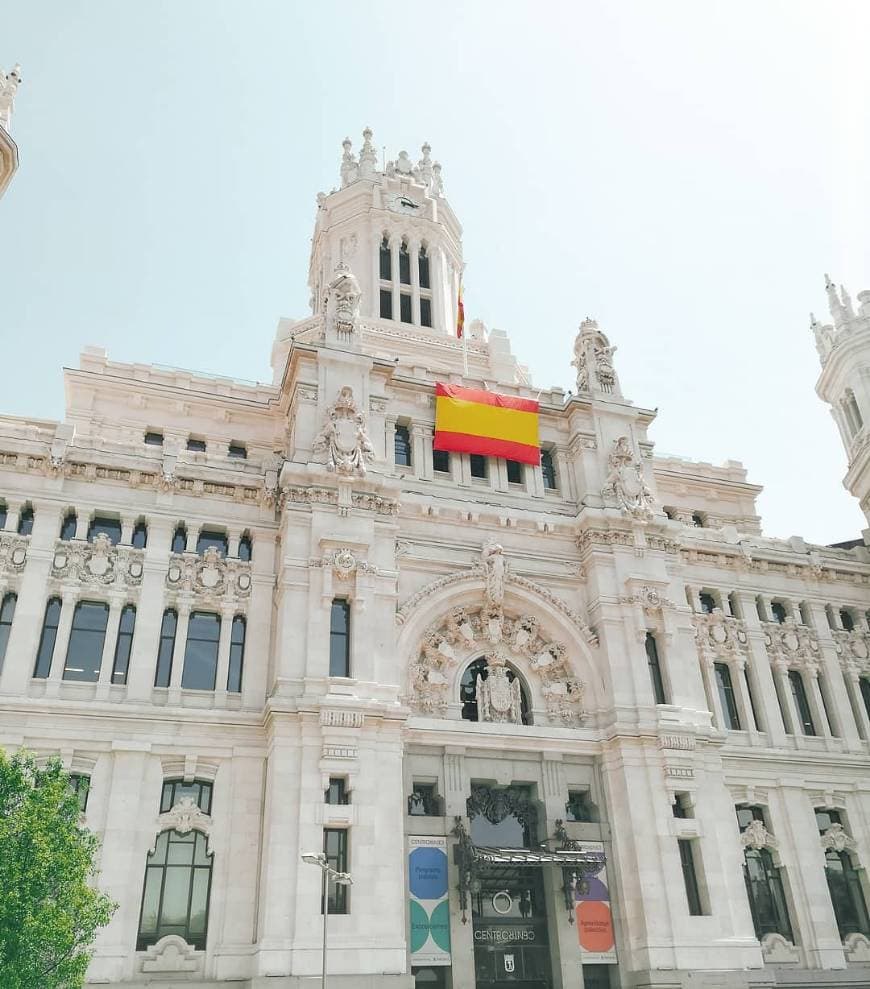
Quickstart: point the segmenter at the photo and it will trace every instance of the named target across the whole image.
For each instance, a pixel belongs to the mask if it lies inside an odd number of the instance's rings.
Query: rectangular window
[[[674,817],[680,819],[689,819],[694,817],[694,813],[691,805],[685,793],[675,793],[674,800],[672,806],[672,812]]]
[[[50,672],[51,662],[56,640],[62,605],[60,598],[51,598],[47,603],[45,611],[43,625],[39,642],[33,676],[37,678],[47,678]]]
[[[186,448],[188,451],[195,452],[206,452],[206,441],[203,439],[189,437],[187,441]]]
[[[724,720],[723,729],[737,731],[741,730],[741,726],[729,668],[726,663],[714,663],[714,673]]]
[[[10,592],[3,596],[0,606],[0,669],[2,669],[3,664],[13,621],[17,600],[16,594]]]
[[[774,621],[781,624],[785,622],[787,616],[785,606],[780,602],[774,600],[771,604],[771,611]]]
[[[689,911],[690,916],[702,916],[703,912],[695,864],[693,844],[692,839],[677,839]]]
[[[346,829],[326,828],[324,832],[324,850],[328,865],[337,872],[348,872],[348,833]],[[348,887],[329,880],[327,893],[330,914],[348,914]],[[321,913],[324,905],[321,904]]]
[[[177,625],[177,613],[172,610],[166,610],[163,615],[158,651],[155,678],[155,687],[169,687],[171,672]]]
[[[655,702],[657,704],[666,704],[667,702],[661,671],[656,639],[652,632],[647,632],[646,636],[645,645],[649,671]]]
[[[110,540],[113,545],[117,545],[121,540],[122,529],[120,520],[98,516],[93,519],[90,524],[87,533],[87,541],[92,543],[98,534],[105,534]]]
[[[136,615],[136,608],[132,605],[127,605],[123,609],[121,614],[114,658],[112,677],[112,682],[118,684],[126,684],[132,647]]]
[[[228,538],[226,534],[218,531],[202,530],[198,537],[196,547],[196,553],[201,556],[211,547],[217,549],[220,556],[225,558],[228,554]]]
[[[410,256],[408,250],[407,245],[403,242],[400,248],[399,255],[399,267],[400,283],[406,285],[411,285],[410,268]]]
[[[449,452],[441,450],[433,450],[433,468],[435,472],[444,473],[450,473],[450,456]]]
[[[796,670],[790,670],[788,674],[789,681],[804,735],[815,736],[816,733],[801,673]]]
[[[87,806],[90,784],[90,777],[86,775],[73,773],[69,777],[69,788],[77,797],[80,812],[84,813]]]
[[[380,289],[380,318],[391,319],[393,318],[392,306],[392,293],[390,290]]]
[[[330,617],[330,638],[329,675],[336,677],[350,677],[350,601],[338,598],[332,601]]]
[[[329,785],[324,795],[325,803],[329,805],[348,805],[350,802],[350,796],[347,790],[346,779],[343,777],[330,777],[329,781]]]
[[[701,592],[699,595],[699,600],[702,612],[708,614],[712,614],[716,606],[715,598],[709,593],[705,592]]]
[[[200,612],[194,612],[190,614],[181,683],[183,689],[214,690],[216,679],[220,630],[220,617],[216,614]]]
[[[180,779],[164,781],[161,794],[160,813],[165,813],[169,811],[183,799],[191,799],[203,813],[210,815],[211,811],[213,786],[212,781],[194,780],[187,782]]]
[[[860,676],[859,681],[861,694],[868,719],[870,719],[870,677],[864,676]]]
[[[425,248],[421,247],[419,254],[419,284],[420,288],[426,289],[430,288],[430,280],[429,259]]]
[[[94,602],[80,602],[75,609],[62,679],[86,682],[97,682],[99,675],[108,619],[108,605]]]
[[[471,476],[474,478],[486,479],[488,474],[487,467],[487,457],[477,454],[470,454],[469,459]]]
[[[412,792],[408,799],[408,816],[441,816],[440,800],[437,794],[436,783],[422,783],[414,782],[412,788]]]
[[[242,616],[238,615],[233,618],[231,634],[227,686],[227,692],[241,693],[242,676],[244,661],[246,626],[246,619]]]
[[[597,821],[597,813],[588,790],[571,790],[568,794],[568,800],[565,807],[567,821],[590,823]]]
[[[243,459],[247,459],[247,450],[244,444],[230,443],[228,447],[228,457],[232,458]]]
[[[522,464],[516,461],[510,460],[506,460],[507,472],[507,477],[508,483],[515,484],[523,484],[523,477]]]
[[[379,275],[382,280],[392,281],[392,252],[388,241],[385,237],[381,243],[379,251]]]
[[[404,323],[412,323],[412,317],[411,296],[404,293],[400,295],[400,321]]]
[[[161,446],[163,445],[164,439],[162,432],[152,431],[147,431],[144,436],[144,441],[146,445]]]
[[[541,450],[541,466],[544,488],[548,490],[557,490],[556,474],[552,451],[548,450]]]
[[[432,307],[431,300],[421,296],[420,303],[420,320],[422,326],[431,327],[432,325]]]
[[[410,434],[407,426],[401,425],[395,425],[394,442],[395,462],[397,466],[406,466],[410,467],[412,464],[412,451]]]

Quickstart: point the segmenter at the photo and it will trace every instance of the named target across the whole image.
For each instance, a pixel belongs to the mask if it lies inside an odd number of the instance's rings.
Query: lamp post
[[[324,852],[317,853],[303,853],[301,857],[303,862],[317,866],[321,869],[322,875],[323,930],[322,953],[322,972],[321,983],[322,989],[327,989],[327,939],[329,904],[328,897],[328,879],[333,879],[337,885],[352,886],[352,879],[349,873],[336,871],[330,867]]]

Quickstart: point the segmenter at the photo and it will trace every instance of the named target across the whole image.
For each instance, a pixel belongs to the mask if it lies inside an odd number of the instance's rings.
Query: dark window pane
[[[432,325],[432,307],[431,300],[427,298],[420,298],[420,321],[422,326],[431,327]]]
[[[702,612],[705,613],[710,614],[714,611],[716,604],[714,597],[710,594],[702,591],[699,595],[699,599]]]
[[[589,792],[585,791],[569,791],[566,807],[566,820],[578,822],[596,822],[598,818],[597,809],[591,799]]]
[[[649,671],[656,705],[657,704],[666,704],[667,702],[660,666],[656,639],[652,633],[647,632],[645,642],[645,648],[647,656]]]
[[[471,454],[469,458],[470,462],[470,472],[472,477],[483,478],[487,478],[487,457],[477,454]]]
[[[436,472],[445,473],[450,473],[450,456],[449,452],[440,450],[433,450],[433,467]]]
[[[163,442],[163,434],[155,431],[149,431],[145,433],[144,440],[146,445],[162,446]]]
[[[381,280],[392,281],[392,258],[390,246],[387,238],[385,236],[381,243],[379,253],[379,272]]]
[[[698,916],[703,914],[695,865],[693,843],[691,839],[678,839],[678,844],[683,875],[690,916]]]
[[[0,530],[3,530],[5,528],[7,519],[7,507],[5,503],[0,502]]]
[[[397,465],[406,466],[411,466],[412,460],[411,440],[408,428],[403,425],[396,425],[395,430],[394,439],[395,461]]]
[[[506,463],[507,471],[507,479],[509,483],[517,484],[521,484],[523,480],[522,466],[519,462],[507,459]]]
[[[25,506],[20,512],[18,526],[17,530],[19,535],[29,535],[32,533],[34,520],[34,512],[33,508],[29,506]]]
[[[72,792],[76,794],[78,801],[79,809],[82,813],[86,810],[90,786],[90,777],[82,774],[70,774],[69,779],[69,785]]]
[[[3,598],[0,607],[0,670],[2,668],[10,634],[17,601],[17,596],[13,593],[7,593]]]
[[[197,452],[206,452],[206,441],[202,439],[188,438],[186,446],[188,451]]]
[[[61,599],[53,598],[47,602],[33,676],[37,678],[47,678],[50,670],[52,655],[54,649],[61,610]]]
[[[399,265],[400,283],[410,285],[411,281],[410,272],[410,257],[407,243],[403,241],[400,246],[399,255]]]
[[[704,527],[704,520],[703,516],[699,513],[693,513],[691,517],[693,525],[697,527]]]
[[[147,545],[147,525],[143,522],[138,522],[134,528],[132,536],[132,547],[139,549],[144,549]]]
[[[228,457],[232,458],[245,459],[247,458],[247,448],[242,444],[237,444],[231,443],[228,447]]]
[[[770,852],[766,849],[759,850],[747,848],[744,853],[745,862],[744,871],[747,892],[756,933],[759,940],[769,933],[780,933],[791,942],[793,938],[780,875],[778,868],[774,866]]]
[[[861,693],[868,718],[870,718],[870,678],[862,675],[859,680]]]
[[[155,687],[168,687],[170,682],[173,654],[177,625],[177,614],[172,610],[166,610],[163,616],[158,651],[155,679]]]
[[[545,489],[554,490],[557,488],[556,475],[552,452],[549,450],[541,450],[541,465],[543,482]]]
[[[75,609],[63,675],[63,679],[87,682],[97,682],[99,675],[109,610],[106,604],[87,602],[80,602]]]
[[[850,612],[845,609],[840,609],[840,619],[843,629],[847,631],[851,631],[854,630],[854,621]]]
[[[182,676],[182,688],[211,690],[215,687],[220,629],[220,619],[218,615],[207,613],[195,612],[190,615]]]
[[[380,318],[393,319],[392,304],[392,294],[390,290],[380,289]]]
[[[348,832],[344,829],[326,828],[324,832],[324,850],[329,866],[337,872],[346,872],[348,868]],[[348,912],[348,887],[330,880],[328,887],[329,913],[343,914]]]
[[[814,736],[816,733],[801,673],[796,670],[790,670],[788,674],[789,681],[804,734]]]
[[[128,604],[123,610],[121,615],[113,665],[112,682],[123,684],[127,683],[127,678],[136,618],[136,610],[134,606]]]
[[[418,257],[419,271],[419,287],[426,289],[430,288],[430,275],[429,260],[425,246],[421,246]],[[423,324],[427,326],[432,324]]]
[[[203,813],[210,814],[211,810],[212,792],[213,785],[210,781],[196,780],[189,782],[177,779],[164,781],[161,797],[160,813],[166,813],[183,799],[192,799]]]
[[[411,299],[410,295],[402,294],[400,296],[400,321],[406,323],[412,323],[412,314]]]
[[[60,535],[60,539],[67,541],[71,540],[75,537],[77,525],[77,517],[75,511],[70,511],[65,515],[61,526]]]
[[[420,783],[414,782],[408,801],[408,816],[441,816],[440,800],[434,783]]]
[[[187,533],[186,528],[182,525],[178,525],[174,531],[171,549],[173,553],[182,553],[186,551],[187,545]]]
[[[729,667],[723,663],[714,663],[714,671],[720,702],[725,723],[723,727],[728,730],[741,730],[738,710],[731,679]]]
[[[239,544],[238,556],[241,561],[248,562],[252,559],[252,540],[250,536],[246,534],[241,537]]]
[[[87,538],[88,542],[93,542],[98,534],[102,534],[107,535],[113,545],[117,545],[121,539],[121,524],[119,520],[102,517],[95,517],[90,523],[87,534]]]
[[[196,554],[203,555],[208,548],[212,547],[216,548],[222,557],[226,557],[228,553],[228,539],[226,534],[218,531],[202,530],[198,537],[196,547]]]
[[[241,691],[242,677],[244,661],[246,626],[245,618],[237,615],[233,620],[231,634],[227,687],[227,691],[237,693]]]
[[[771,603],[771,612],[774,620],[781,624],[785,622],[786,618],[786,611],[784,605],[781,603],[775,601]]]
[[[345,599],[336,599],[332,602],[330,618],[330,653],[329,676],[350,677],[349,661],[350,635],[350,603]]]
[[[349,795],[346,788],[346,780],[342,777],[331,777],[329,781],[329,786],[325,792],[324,796],[326,804],[333,805],[346,805],[350,803]]]

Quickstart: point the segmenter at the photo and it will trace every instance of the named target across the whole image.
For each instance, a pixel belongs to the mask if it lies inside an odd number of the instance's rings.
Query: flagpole
[[[464,372],[463,376],[466,380],[469,376],[468,358],[467,341],[467,332],[465,326],[463,291],[463,285],[464,273],[466,265],[463,262],[459,277],[458,305],[457,306],[457,328],[461,331],[463,346],[463,362]]]

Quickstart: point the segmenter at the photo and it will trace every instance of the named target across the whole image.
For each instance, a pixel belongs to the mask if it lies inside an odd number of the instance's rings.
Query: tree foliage
[[[58,760],[41,769],[30,754],[18,752],[10,758],[0,749],[0,985],[5,989],[78,989],[82,986],[90,957],[89,947],[99,928],[107,924],[117,905],[87,882],[95,873],[94,860],[99,840],[80,823],[78,799],[69,786],[68,777]]]

